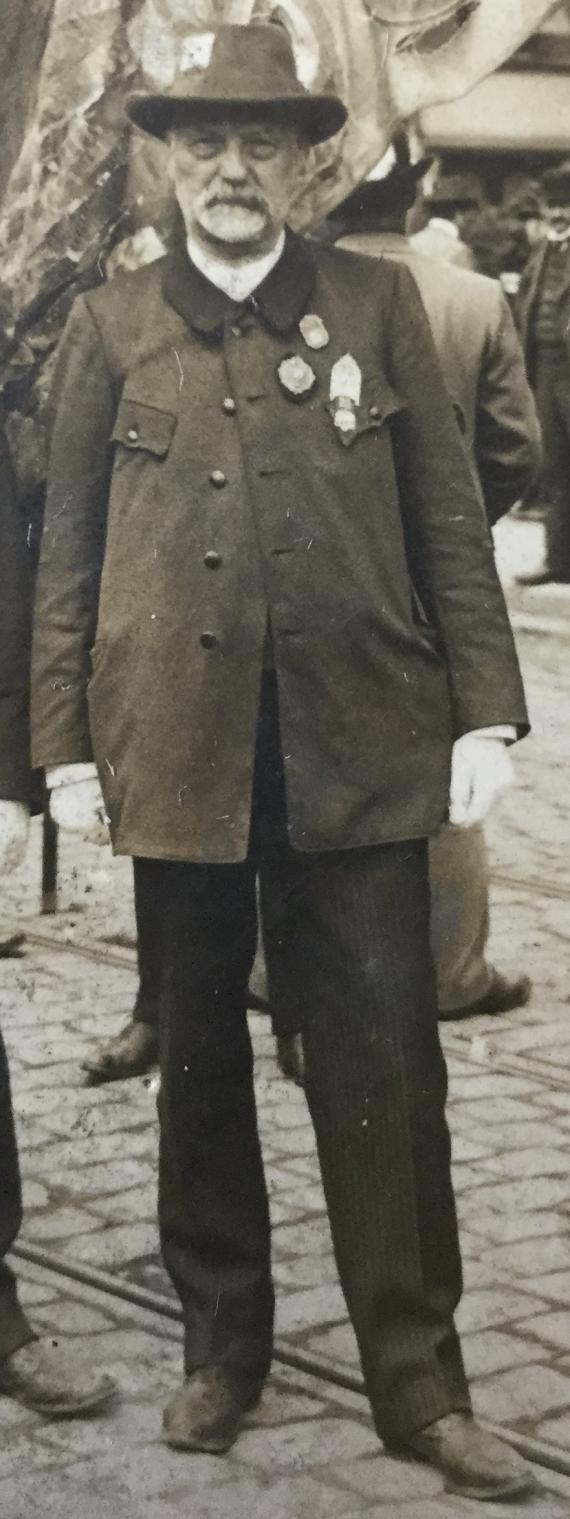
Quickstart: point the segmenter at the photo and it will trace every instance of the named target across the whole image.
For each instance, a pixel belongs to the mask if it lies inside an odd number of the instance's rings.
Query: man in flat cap
[[[256,1120],[245,995],[256,942],[256,885],[283,901],[282,934],[268,955],[270,985],[281,953],[296,977],[305,1037],[306,1078],[340,1276],[357,1337],[375,1424],[386,1444],[429,1459],[461,1493],[490,1498],[527,1490],[528,1469],[474,1421],[453,1317],[462,1287],[445,1111],[446,1071],[438,1039],[435,981],[429,946],[428,836],[448,813],[463,823],[506,781],[506,741],[528,731],[520,676],[484,517],[415,286],[406,269],[311,244],[287,230],[287,212],[310,165],[310,146],[342,130],[346,112],[337,97],[307,95],[298,81],[287,33],[276,25],[220,28],[205,72],[184,75],[167,95],[136,97],[129,110],[136,124],[163,139],[188,241],[171,256],[77,301],[62,345],[38,600],[35,657],[35,759],[46,767],[59,824],[96,833],[104,805],[116,851],[130,854],[153,902],[161,968],[160,1225],[164,1258],[184,1308],[186,1376],[165,1412],[166,1439],[184,1450],[226,1451],[260,1394],[271,1363],[274,1302],[268,1206]]]
[[[517,310],[530,379],[534,389],[543,434],[544,454],[543,482],[546,512],[546,553],[544,566],[535,573],[519,576],[520,583],[528,586],[570,581],[570,159],[547,171],[541,180],[542,214],[547,230],[546,237],[532,252],[522,278],[517,301]]]

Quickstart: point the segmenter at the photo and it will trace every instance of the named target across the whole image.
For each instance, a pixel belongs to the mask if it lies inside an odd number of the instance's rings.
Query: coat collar
[[[284,333],[296,325],[304,311],[315,280],[316,266],[314,255],[307,241],[288,230],[283,254],[269,274],[243,305],[239,305],[206,278],[191,262],[185,246],[181,245],[166,258],[163,279],[163,294],[168,303],[197,331],[208,336],[220,335],[225,321],[249,305],[258,312],[271,328]]]

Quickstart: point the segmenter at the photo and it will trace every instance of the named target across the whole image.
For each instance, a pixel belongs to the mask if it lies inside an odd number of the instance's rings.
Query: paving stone
[[[570,1300],[570,1271],[560,1271],[526,1279],[525,1288],[546,1298],[551,1298],[557,1302],[566,1305]]]
[[[470,1228],[497,1244],[507,1244],[517,1241],[563,1234],[565,1227],[564,1216],[560,1213],[548,1212],[526,1213],[519,1215],[506,1215],[489,1211],[484,1212],[478,1208],[470,1216]],[[570,1283],[570,1272],[567,1277]]]
[[[521,1149],[505,1154],[495,1155],[480,1162],[480,1170],[486,1172],[496,1172],[518,1177],[567,1175],[568,1169],[568,1158],[564,1151],[551,1146],[547,1148],[543,1147]]]
[[[315,1323],[333,1323],[337,1320],[345,1320],[347,1316],[346,1303],[340,1287],[336,1288],[329,1284],[304,1291],[292,1292],[286,1297],[277,1299],[276,1322],[276,1332],[280,1334],[297,1331]]]
[[[492,1248],[492,1258],[498,1265],[508,1267],[515,1275],[523,1277],[570,1268],[570,1237],[550,1237],[515,1241],[503,1246]]]
[[[548,1306],[533,1296],[505,1286],[499,1289],[481,1289],[464,1296],[459,1306],[456,1318],[460,1333],[466,1333],[509,1324],[520,1323]]]
[[[354,1331],[348,1321],[343,1324],[330,1329],[324,1333],[320,1329],[308,1339],[306,1343],[311,1353],[323,1356],[332,1361],[353,1367],[356,1371],[360,1371],[358,1353]]]
[[[525,1330],[529,1333],[563,1351],[570,1351],[570,1309],[560,1312],[549,1312],[530,1319],[525,1324]]]
[[[496,1330],[483,1330],[462,1336],[462,1348],[468,1379],[473,1379],[488,1376],[498,1371],[508,1370],[513,1367],[530,1367],[542,1358],[543,1351],[539,1345],[535,1345],[533,1353],[532,1345],[523,1335],[509,1334]],[[524,1324],[525,1336],[528,1325],[526,1320]],[[528,1375],[533,1376],[531,1369]]]
[[[114,1227],[75,1238],[73,1245],[73,1258],[77,1263],[91,1265],[101,1269],[112,1269],[125,1264],[125,1262],[156,1253],[158,1249],[158,1236],[156,1224],[133,1224]]]
[[[276,1470],[282,1467],[304,1468],[308,1466],[325,1466],[330,1460],[341,1463],[355,1459],[363,1453],[378,1450],[378,1439],[373,1428],[352,1420],[346,1420],[341,1423],[333,1419],[318,1419],[309,1421],[288,1424],[280,1428],[246,1430],[240,1437],[236,1453],[241,1461]]]
[[[64,1241],[78,1234],[84,1234],[97,1229],[99,1220],[80,1208],[68,1207],[61,1209],[53,1208],[47,1211],[33,1213],[26,1218],[22,1238],[31,1242],[42,1241]],[[78,1192],[78,1200],[83,1195]]]
[[[474,1385],[473,1392],[474,1407],[480,1415],[498,1423],[515,1424],[522,1419],[538,1421],[546,1416],[564,1412],[570,1408],[570,1376],[565,1376],[548,1366],[537,1365],[533,1368],[532,1375],[522,1376],[519,1369],[502,1373]]]
[[[90,1305],[68,1299],[42,1305],[40,1312],[36,1316],[36,1327],[40,1325],[51,1333],[59,1333],[63,1335],[77,1335],[81,1336],[97,1334],[111,1330],[114,1321],[106,1314]]]
[[[392,1504],[434,1497],[443,1493],[443,1478],[429,1466],[403,1459],[396,1459],[385,1454],[381,1448],[379,1454],[364,1457],[351,1462],[349,1468],[337,1468],[339,1482],[343,1482],[348,1491],[385,1504]]]

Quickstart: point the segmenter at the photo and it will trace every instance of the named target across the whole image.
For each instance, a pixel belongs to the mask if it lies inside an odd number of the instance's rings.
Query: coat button
[[[206,551],[204,558],[204,563],[206,567],[212,570],[215,570],[221,566],[222,562],[222,556],[215,550]]]
[[[236,413],[236,403],[233,397],[227,397],[223,400],[223,411],[228,415],[232,415]]]
[[[227,483],[225,474],[220,469],[214,469],[210,474],[210,481],[217,489],[222,489]]]
[[[231,334],[236,338],[243,337],[243,329],[237,325],[233,325],[231,328]]]
[[[139,439],[139,430],[137,426],[133,426],[128,429],[127,437],[130,441],[135,442]]]
[[[379,418],[380,414],[380,409],[378,405],[374,404],[370,406],[369,411],[370,416],[375,419]]]
[[[218,641],[215,634],[209,631],[204,631],[200,636],[200,643],[203,648],[208,649],[212,649],[217,646]]]

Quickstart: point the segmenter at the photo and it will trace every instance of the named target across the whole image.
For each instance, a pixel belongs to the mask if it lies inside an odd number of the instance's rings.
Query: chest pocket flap
[[[339,439],[344,446],[350,447],[366,434],[370,432],[378,432],[390,420],[407,409],[407,404],[383,377],[377,376],[364,381],[361,403],[356,412],[354,429],[344,431],[334,425]],[[329,402],[327,409],[334,423],[335,419],[335,403]]]
[[[133,399],[123,398],[120,403],[112,435],[112,443],[119,443],[129,450],[143,450],[159,458],[165,457],[168,452],[176,426],[177,419],[174,414]]]

